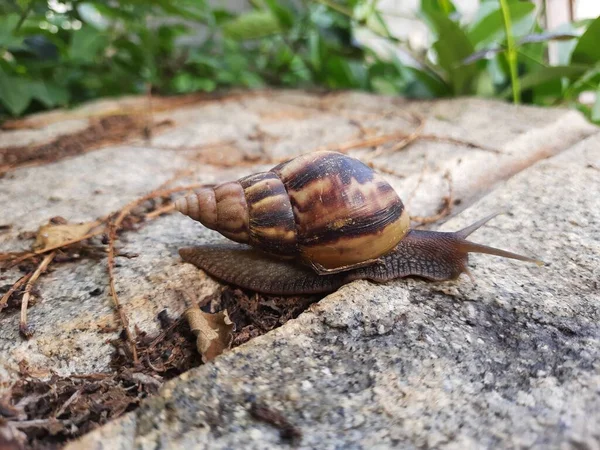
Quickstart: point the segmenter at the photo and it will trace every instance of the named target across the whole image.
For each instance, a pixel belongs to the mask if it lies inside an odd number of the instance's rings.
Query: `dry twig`
[[[136,347],[135,340],[129,328],[128,319],[119,301],[115,286],[114,273],[114,245],[116,237],[116,226],[114,222],[109,225],[109,239],[107,263],[109,279],[109,288],[115,307],[120,319],[121,324],[126,334],[126,337],[131,349],[134,364],[138,363],[137,349]]]
[[[409,194],[406,199],[406,200],[405,204],[409,211],[410,209],[410,204],[421,184],[424,178],[427,169],[428,159],[427,154],[425,154],[423,164],[423,166],[421,170],[415,186],[411,192]]]
[[[408,135],[404,134],[401,140],[388,149],[386,149],[382,146],[379,146],[375,151],[368,155],[368,161],[371,162],[376,158],[382,155],[392,153],[398,151],[407,147],[413,142],[418,139],[422,132],[424,128],[425,124],[425,118],[419,115],[415,114],[413,116],[414,120],[417,124],[415,130]]]
[[[63,404],[53,417],[57,418],[65,412],[68,407],[80,397],[82,392],[84,388],[82,387],[81,387],[73,393]]]
[[[12,285],[10,289],[4,294],[0,300],[0,312],[7,306],[8,301],[13,293],[21,287],[25,283],[30,279],[34,272],[30,272],[22,277],[16,282]]]
[[[434,223],[449,215],[451,212],[454,201],[453,194],[453,187],[452,178],[450,172],[447,172],[444,177],[444,178],[448,180],[448,195],[443,198],[443,204],[439,212],[433,215],[429,216],[415,216],[411,217],[411,221],[418,223],[421,226],[432,223]]]
[[[24,337],[28,338],[32,336],[33,332],[27,325],[27,308],[33,286],[39,277],[46,269],[53,259],[57,251],[53,251],[44,257],[44,258],[30,278],[26,285],[24,294],[22,299],[20,321],[19,328],[20,332]]]
[[[117,233],[126,217],[130,214],[133,209],[144,202],[153,198],[163,197],[177,192],[193,190],[203,186],[202,184],[165,189],[164,186],[174,180],[172,179],[166,182],[158,189],[129,203],[122,208],[114,220],[109,223],[108,228],[108,255],[107,262],[109,278],[109,289],[118,314],[132,352],[132,356],[135,364],[138,364],[138,358],[135,340],[128,325],[128,319],[119,301],[115,286],[114,273],[115,244]],[[175,175],[177,177],[182,175]]]
[[[480,150],[485,151],[496,154],[504,154],[501,150],[491,147],[469,141],[463,139],[459,139],[450,137],[440,136],[425,134],[421,134],[419,137],[420,140],[424,140],[438,142],[445,142],[458,145],[463,145],[469,148],[474,148]]]
[[[144,216],[145,220],[151,220],[161,215],[169,213],[174,211],[175,207],[174,203],[169,203],[148,213]]]

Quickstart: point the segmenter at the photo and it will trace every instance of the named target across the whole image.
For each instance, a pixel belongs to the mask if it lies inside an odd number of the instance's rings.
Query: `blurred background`
[[[197,0],[115,0],[62,2],[58,0],[5,0],[0,3],[0,120],[55,107],[71,106],[91,99],[132,94],[170,95],[209,92],[231,88],[257,89],[269,86],[290,88],[359,89],[383,94],[422,98],[474,95],[549,106],[562,105],[578,108],[592,121],[600,123],[600,0],[587,0],[248,0],[207,1]]]

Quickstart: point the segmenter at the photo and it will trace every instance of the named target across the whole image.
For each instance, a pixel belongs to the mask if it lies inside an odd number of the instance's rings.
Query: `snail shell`
[[[409,216],[400,198],[386,180],[359,160],[337,152],[323,151],[303,155],[278,165],[269,171],[255,174],[211,188],[204,188],[189,196],[176,200],[176,209],[236,242],[248,244],[269,254],[286,259],[299,258],[320,273],[334,273],[369,265],[393,250],[409,231]]]

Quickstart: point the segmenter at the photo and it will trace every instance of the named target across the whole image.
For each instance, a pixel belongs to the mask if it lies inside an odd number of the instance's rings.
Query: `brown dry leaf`
[[[55,221],[51,220],[48,224],[41,226],[37,232],[36,239],[32,246],[33,251],[43,251],[47,249],[58,247],[66,242],[78,239],[84,236],[93,228],[97,225],[97,222],[88,222],[79,224],[57,223]]]
[[[234,325],[230,319],[226,309],[214,314],[203,312],[197,305],[187,309],[184,314],[189,324],[192,331],[197,337],[197,349],[202,356],[202,360],[206,363],[230,348],[233,338],[233,331]]]

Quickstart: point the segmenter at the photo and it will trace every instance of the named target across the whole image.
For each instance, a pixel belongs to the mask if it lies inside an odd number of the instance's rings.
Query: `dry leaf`
[[[90,222],[79,224],[58,223],[51,221],[49,223],[40,227],[37,233],[35,242],[32,246],[34,251],[44,250],[57,247],[69,241],[80,238],[88,233],[93,228],[98,224],[95,222]]]
[[[230,319],[226,310],[213,314],[203,312],[197,305],[188,309],[184,314],[189,324],[192,331],[197,337],[197,349],[202,356],[202,360],[206,363],[230,348],[232,342],[234,325]]]

